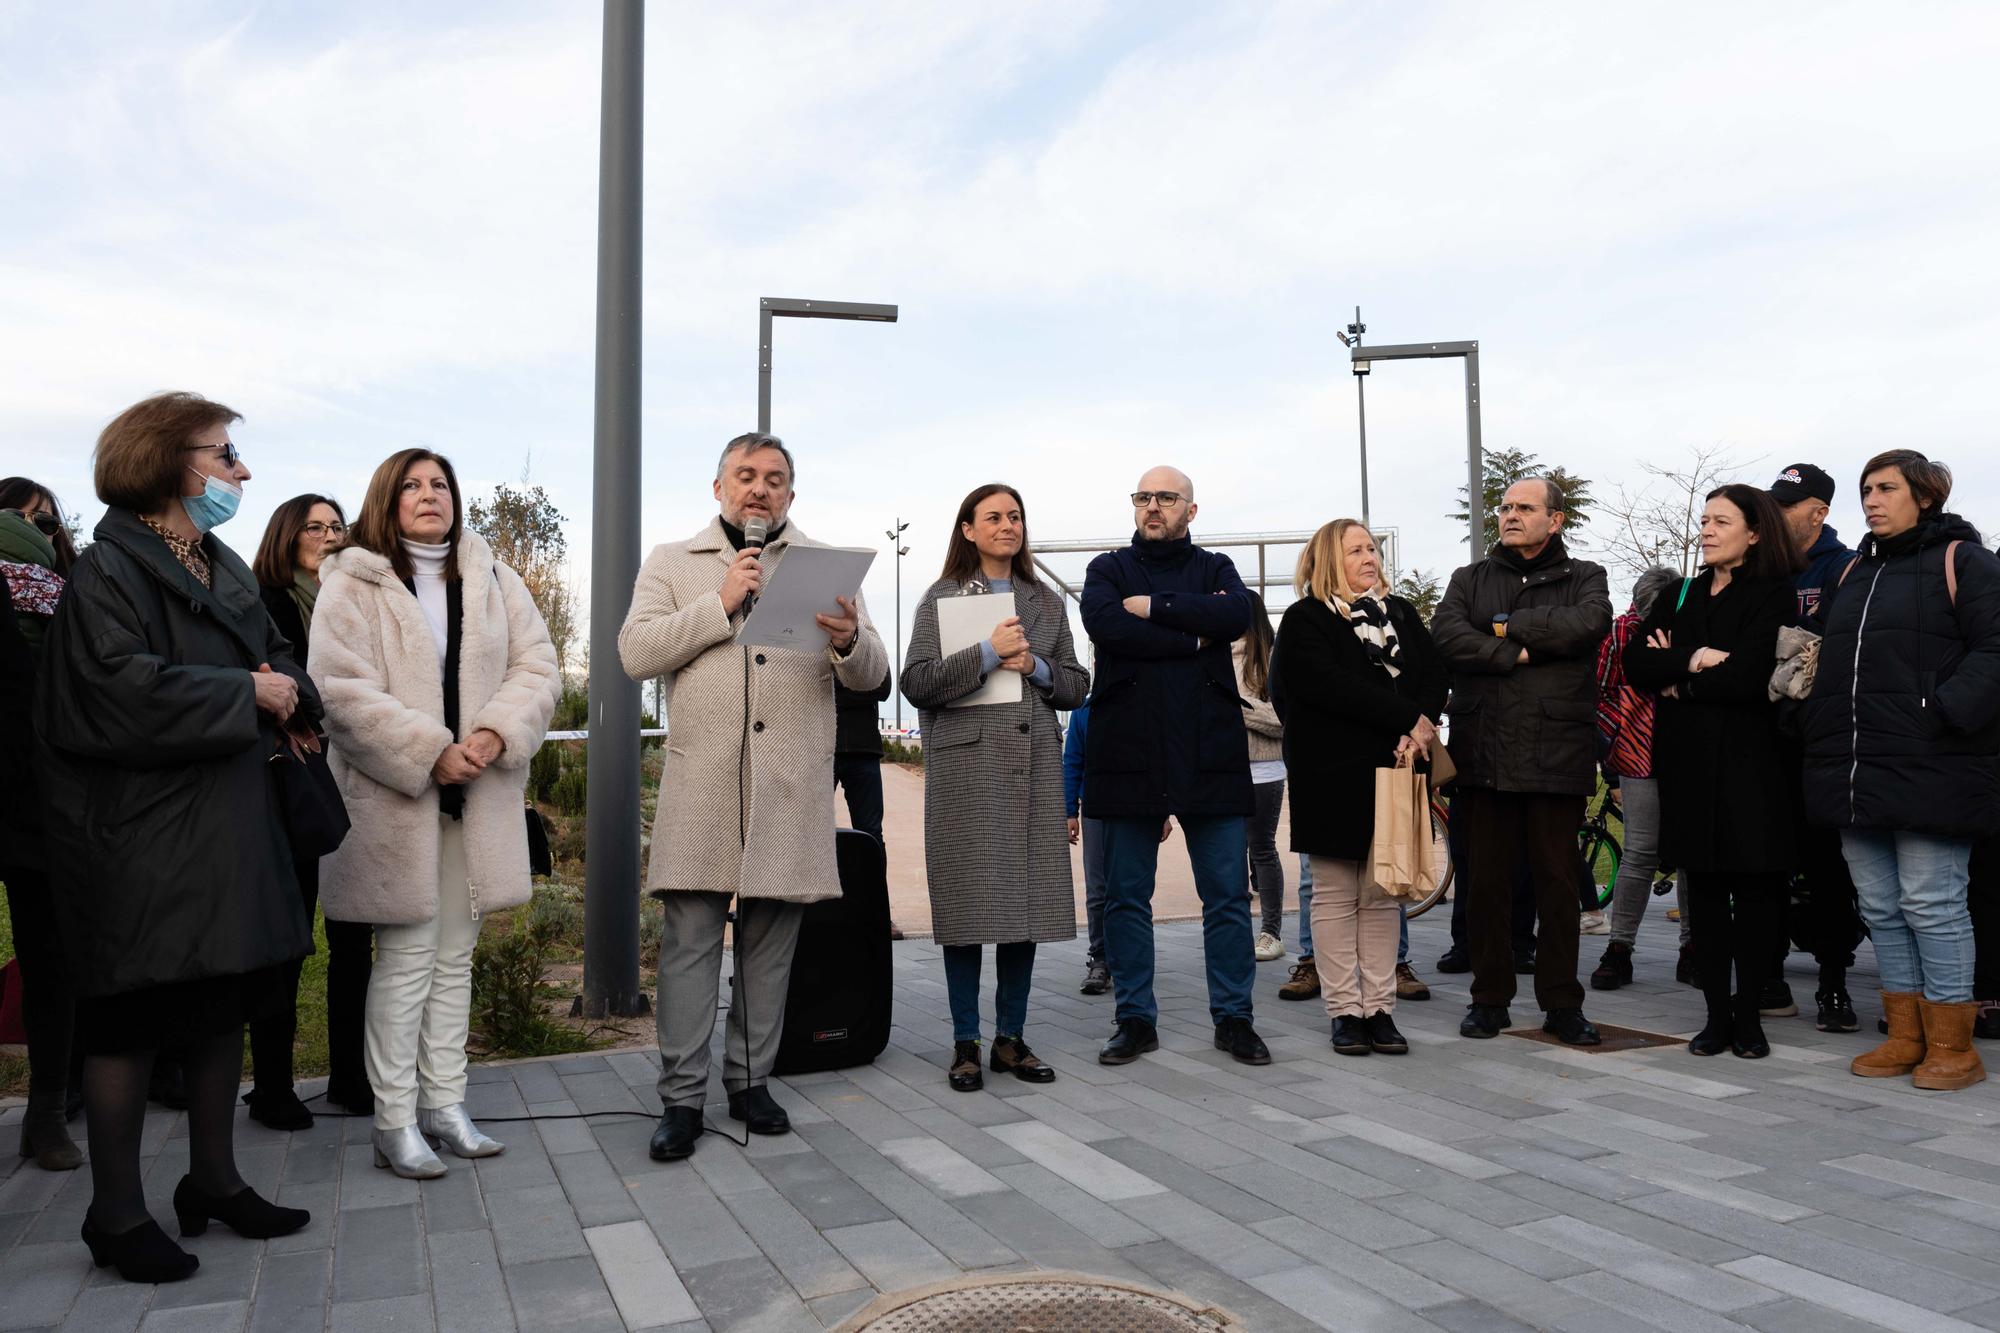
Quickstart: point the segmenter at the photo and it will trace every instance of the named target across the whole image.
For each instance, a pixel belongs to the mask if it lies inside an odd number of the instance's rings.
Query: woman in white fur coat
[[[377,467],[346,548],[323,563],[307,669],[325,699],[329,761],[353,824],[340,848],[322,861],[322,900],[327,917],[375,924],[377,957],[367,999],[366,1060],[375,1095],[375,1164],[410,1178],[440,1177],[446,1169],[429,1145],[438,1141],[461,1157],[490,1156],[503,1146],[480,1132],[464,1110],[473,953],[481,913],[524,903],[531,895],[523,801],[529,761],[541,743],[561,690],[556,657],[544,623],[520,577],[498,561],[479,534],[463,529],[460,491],[449,461],[427,450],[409,448]]]

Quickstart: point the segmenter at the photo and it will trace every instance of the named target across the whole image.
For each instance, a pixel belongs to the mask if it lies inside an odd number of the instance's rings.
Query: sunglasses
[[[201,452],[210,449],[215,449],[219,451],[221,460],[225,466],[233,467],[241,461],[241,456],[232,442],[226,442],[216,446],[193,446],[186,448],[184,452]]]
[[[29,512],[19,509],[8,509],[3,512],[10,513],[33,525],[39,532],[46,536],[53,536],[62,530],[62,523],[55,515],[42,511]]]

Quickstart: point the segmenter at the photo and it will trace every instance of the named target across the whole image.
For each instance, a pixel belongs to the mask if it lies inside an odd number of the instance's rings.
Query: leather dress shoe
[[[1566,1045],[1595,1047],[1602,1044],[1601,1034],[1588,1021],[1580,1008],[1561,1008],[1547,1012],[1542,1031],[1555,1036]]]
[[[1215,1049],[1227,1051],[1237,1062],[1253,1065],[1268,1065],[1271,1061],[1271,1055],[1265,1043],[1254,1030],[1250,1020],[1245,1017],[1229,1017],[1216,1024],[1214,1040]]]
[[[1468,1005],[1467,1014],[1459,1029],[1461,1037],[1484,1039],[1496,1037],[1511,1024],[1511,1018],[1506,1006],[1475,1003]]]
[[[696,1141],[703,1131],[703,1108],[699,1106],[666,1108],[649,1143],[649,1156],[656,1161],[674,1161],[686,1158],[694,1152]]]
[[[744,1122],[749,1132],[761,1135],[781,1135],[790,1132],[791,1127],[788,1115],[772,1096],[764,1085],[757,1085],[728,1094],[729,1118]]]
[[[1132,1062],[1141,1054],[1158,1050],[1159,1046],[1156,1029],[1153,1024],[1138,1018],[1119,1019],[1113,1034],[1100,1050],[1098,1058],[1100,1065],[1119,1065]]]

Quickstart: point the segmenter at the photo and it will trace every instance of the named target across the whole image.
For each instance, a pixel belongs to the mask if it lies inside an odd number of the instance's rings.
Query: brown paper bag
[[[1435,850],[1430,828],[1427,779],[1404,760],[1395,767],[1375,770],[1375,811],[1368,874],[1384,895],[1397,898],[1418,897],[1427,889],[1435,874]]]

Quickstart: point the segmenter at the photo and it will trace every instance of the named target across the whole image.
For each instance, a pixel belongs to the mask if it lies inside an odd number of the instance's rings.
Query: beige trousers
[[[462,823],[441,815],[438,867],[439,913],[433,920],[417,924],[381,926],[375,932],[376,956],[366,999],[366,1068],[376,1098],[375,1126],[385,1131],[414,1125],[417,1108],[438,1109],[463,1103],[466,1093],[472,957],[480,926],[472,916]]]
[[[1400,933],[1399,901],[1363,879],[1362,862],[1314,856],[1309,859],[1313,878],[1312,930],[1316,962],[1327,1013],[1332,1017],[1363,1017],[1379,1012],[1393,1013],[1396,1004],[1395,971]]]

